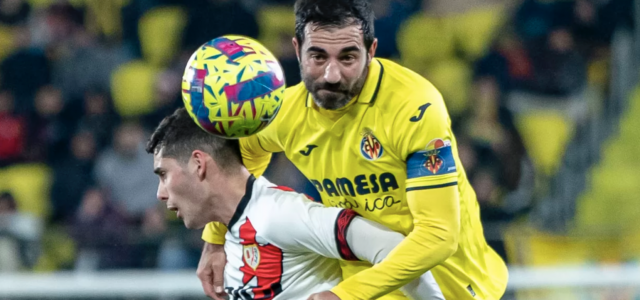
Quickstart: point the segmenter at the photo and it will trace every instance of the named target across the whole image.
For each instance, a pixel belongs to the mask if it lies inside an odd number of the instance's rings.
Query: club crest
[[[257,268],[260,263],[260,252],[258,246],[255,244],[251,244],[249,245],[244,245],[243,248],[243,258],[245,265],[249,266],[250,267],[254,270],[258,269]]]
[[[371,130],[367,128],[365,128],[361,142],[360,147],[361,152],[364,158],[368,160],[376,160],[381,157],[384,153],[383,147],[377,138],[373,134]]]
[[[436,139],[431,140],[423,150],[415,152],[408,157],[407,162],[407,179],[435,176],[450,174],[457,172],[456,164],[452,149],[451,141],[447,139],[436,138]]]
[[[450,141],[446,141],[441,139],[434,139],[429,143],[425,149],[425,154],[426,159],[425,160],[424,167],[433,174],[437,174],[443,166],[444,161],[441,155],[440,155],[443,148],[451,146]]]

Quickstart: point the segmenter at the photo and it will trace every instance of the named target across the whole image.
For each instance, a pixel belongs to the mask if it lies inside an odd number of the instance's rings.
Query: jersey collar
[[[256,178],[251,174],[247,181],[246,186],[246,190],[244,195],[238,205],[235,212],[232,217],[227,226],[228,229],[231,229],[243,214],[248,204],[252,197],[253,188]]]
[[[369,66],[369,70],[365,84],[361,92],[357,97],[356,102],[364,104],[369,104],[373,105],[375,103],[381,83],[384,71],[384,69],[381,63],[378,59],[374,58]],[[313,99],[311,94],[307,91],[306,107],[313,108]]]
[[[369,104],[373,105],[376,100],[381,83],[384,69],[381,63],[378,59],[374,58],[371,63],[365,84],[360,94],[357,99],[358,103]]]

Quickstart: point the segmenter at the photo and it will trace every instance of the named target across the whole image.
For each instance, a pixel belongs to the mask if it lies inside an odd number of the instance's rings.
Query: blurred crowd
[[[161,119],[182,104],[180,93],[181,75],[189,55],[201,44],[223,34],[239,34],[261,39],[279,58],[285,70],[287,86],[300,82],[298,63],[290,41],[294,31],[292,0],[112,0],[106,1],[0,0],[0,271],[24,270],[143,268],[179,269],[196,267],[202,243],[198,232],[188,231],[156,199],[157,178],[152,172],[153,157],[144,152],[145,139]],[[376,15],[375,28],[379,43],[377,56],[395,60],[430,79],[441,90],[451,115],[463,165],[477,194],[488,242],[508,261],[501,234],[502,225],[527,214],[535,199],[539,180],[549,178],[562,153],[551,153],[550,161],[536,147],[547,147],[545,139],[528,138],[527,112],[546,108],[571,117],[573,125],[592,112],[583,94],[593,88],[603,94],[607,88],[609,46],[615,29],[634,26],[630,0],[372,0]],[[283,155],[275,155],[266,176],[278,184],[287,185],[318,198],[317,192]]]

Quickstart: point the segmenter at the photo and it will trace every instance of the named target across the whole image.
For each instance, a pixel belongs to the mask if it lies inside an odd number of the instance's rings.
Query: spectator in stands
[[[52,162],[63,158],[70,133],[70,124],[61,115],[64,107],[64,103],[60,90],[52,86],[48,85],[39,89],[35,98],[35,110],[29,115],[28,130],[28,144],[27,155],[30,160]]]
[[[83,194],[81,205],[70,228],[71,234],[77,243],[78,253],[75,265],[76,270],[86,271],[99,269],[128,268],[134,263],[129,235],[130,229],[125,216],[110,202],[106,199],[105,194],[99,189],[94,187],[86,190]]]
[[[492,77],[486,76],[477,79],[474,83],[474,90],[472,104],[475,108],[471,110],[470,116],[466,120],[466,126],[465,131],[475,144],[481,145],[496,156],[500,165],[500,174],[505,174],[499,180],[507,189],[512,190],[517,188],[520,175],[520,163],[526,156],[526,152],[522,140],[514,123],[513,117],[510,111],[500,104],[501,93],[496,80]],[[483,161],[482,157],[479,161]]]
[[[0,130],[0,167],[8,165],[17,162],[23,158],[23,152],[26,145],[27,133],[26,123],[25,119],[19,116],[14,113],[14,99],[12,94],[7,91],[0,91],[0,128],[3,130]]]
[[[157,184],[157,178],[148,172],[148,167],[152,162],[153,158],[146,154],[144,148],[144,133],[140,124],[129,120],[116,128],[112,146],[108,148],[98,157],[94,171],[97,182],[108,194],[116,206],[122,209],[132,219],[140,221],[148,209],[156,205],[155,195]]]
[[[474,90],[472,102],[474,108],[466,119],[463,129],[464,135],[460,140],[462,145],[460,152],[461,160],[467,171],[470,181],[476,192],[481,209],[481,214],[487,241],[501,256],[506,259],[506,253],[501,232],[503,224],[524,211],[531,201],[531,194],[526,192],[532,188],[533,182],[532,166],[521,138],[515,125],[510,111],[500,104],[501,93],[496,79],[490,76],[485,76],[477,78],[474,84]]]
[[[18,211],[16,201],[12,194],[8,192],[2,192],[0,195],[0,272],[11,271],[18,271],[23,268],[32,266],[37,258],[39,243],[43,228],[42,223],[36,218],[29,214]]]
[[[81,10],[75,7],[66,1],[58,1],[51,4],[40,13],[32,15],[30,22],[31,42],[32,46],[44,50],[52,60],[56,60],[60,55],[64,55],[68,48],[72,43],[75,32],[83,26],[84,16]]]
[[[287,35],[283,34],[279,38],[281,54],[278,58],[283,70],[285,77],[285,81],[287,86],[292,86],[300,83],[301,79],[299,62],[296,55],[295,50],[291,43],[291,37]]]
[[[488,54],[476,63],[477,72],[493,76],[498,82],[503,92],[518,90],[541,95],[565,97],[576,93],[582,90],[586,83],[586,60],[576,47],[573,36],[566,27],[549,28],[548,35],[529,42],[507,29],[500,35]]]
[[[109,89],[112,72],[121,64],[130,59],[124,50],[118,47],[108,47],[102,44],[98,43],[97,37],[82,26],[76,26],[65,45],[64,43],[65,51],[58,54],[56,59],[52,64],[53,83],[62,90],[65,99],[69,102],[75,101],[80,102],[84,95],[85,91],[92,89],[104,90],[105,91]]]
[[[573,1],[554,1],[532,0],[526,0],[522,2],[515,15],[514,24],[517,33],[528,45],[537,43],[546,39],[546,38],[555,27],[562,26],[566,26],[571,23],[573,14]]]
[[[157,205],[147,209],[144,213],[139,231],[135,238],[136,258],[136,267],[143,268],[156,268],[159,262],[158,259],[161,249],[161,247],[167,236],[167,224],[164,212]],[[176,257],[169,256],[164,258],[170,260],[174,260]]]
[[[17,50],[2,61],[0,65],[0,86],[12,93],[15,99],[15,107],[17,113],[24,114],[33,110],[33,100],[36,92],[43,86],[48,85],[51,81],[50,63],[46,53],[42,49],[30,46],[30,32],[24,27],[18,27],[14,37],[14,45]]]
[[[111,141],[113,131],[118,122],[119,117],[114,111],[112,102],[107,91],[97,88],[92,88],[84,92],[84,97],[81,110],[77,111],[80,118],[76,126],[79,130],[85,130],[91,132],[95,139],[98,151],[104,149]]]
[[[184,50],[191,53],[199,46],[213,38],[223,35],[232,34],[237,34],[257,38],[259,31],[255,14],[244,7],[242,1],[224,0],[194,0],[183,3],[187,6],[188,12],[188,22],[186,26],[184,37]]]
[[[181,95],[180,85],[178,84],[181,80],[181,78],[183,69],[181,65],[180,71],[173,69],[166,69],[159,74],[155,82],[155,96],[153,97],[154,111],[144,117],[144,124],[146,128],[152,128],[157,124],[165,117],[169,115],[179,107],[183,105]]]
[[[376,57],[393,58],[397,58],[399,55],[396,42],[396,35],[401,24],[410,14],[410,9],[408,1],[390,0],[373,0],[372,4],[376,18],[375,20],[374,27],[376,30],[376,36],[378,39],[378,47],[376,51]]]
[[[29,4],[25,1],[21,0],[0,0],[0,25],[7,26],[13,26],[25,24],[31,11]]]
[[[76,215],[76,212],[81,203],[85,190],[94,184],[93,173],[94,160],[96,155],[96,144],[93,133],[85,129],[82,129],[72,137],[69,147],[69,152],[64,159],[53,163],[54,177],[51,189],[52,213],[51,222],[71,222]]]
[[[571,31],[575,38],[576,46],[580,53],[589,58],[596,56],[608,56],[607,48],[609,47],[613,35],[616,29],[623,28],[633,28],[635,22],[633,4],[633,0],[614,0],[604,1],[582,0],[576,0],[574,3]]]
[[[586,85],[586,62],[582,54],[577,51],[573,36],[570,30],[564,27],[560,27],[552,29],[546,37],[545,42],[531,46],[530,51],[535,73],[534,80],[527,83],[526,87],[532,91],[554,96],[568,96],[578,92]]]
[[[533,77],[533,68],[531,60],[522,40],[515,34],[512,29],[507,27],[500,32],[497,38],[486,55],[475,62],[475,72],[480,75],[485,76],[490,76],[495,79],[502,93],[506,94],[512,89],[517,87],[521,82],[529,80]]]

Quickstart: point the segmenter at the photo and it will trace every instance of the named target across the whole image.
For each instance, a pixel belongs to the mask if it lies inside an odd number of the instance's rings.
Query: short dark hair
[[[295,14],[295,33],[300,48],[304,41],[304,31],[307,24],[312,23],[321,26],[336,26],[340,27],[344,26],[357,24],[361,26],[365,47],[369,50],[375,38],[374,25],[374,14],[371,6],[368,0],[297,0],[294,6]]]
[[[230,170],[231,168],[242,164],[240,148],[238,140],[222,138],[206,132],[195,123],[184,108],[178,108],[173,114],[163,119],[151,136],[147,144],[146,151],[151,154],[155,154],[161,150],[163,157],[171,157],[176,159],[181,162],[186,163],[194,150],[200,150],[210,155],[223,170]]]

